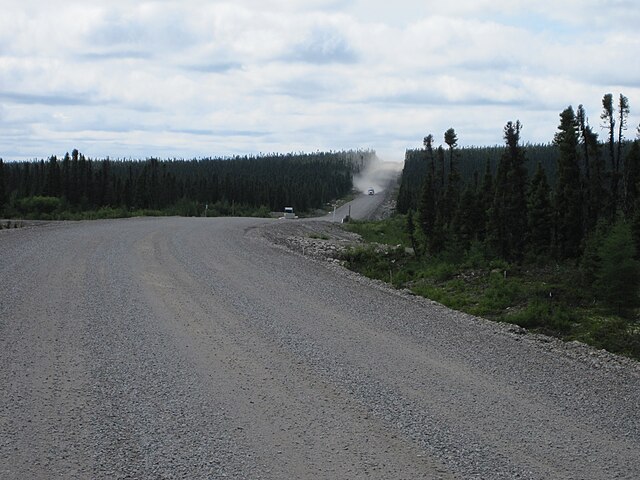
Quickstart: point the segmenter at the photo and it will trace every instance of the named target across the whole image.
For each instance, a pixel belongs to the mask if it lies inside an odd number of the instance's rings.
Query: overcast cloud
[[[373,148],[390,160],[402,160],[406,148],[418,147],[426,134],[433,133],[439,143],[446,128],[455,127],[461,145],[492,145],[502,143],[502,128],[507,121],[519,119],[524,125],[522,136],[525,142],[551,142],[562,108],[584,104],[593,126],[598,126],[603,93],[626,94],[632,107],[627,137],[633,138],[640,119],[640,4],[635,0],[579,0],[518,2],[504,0],[414,1],[317,0],[151,1],[67,1],[3,0],[0,21],[0,157],[6,160],[45,157],[77,148],[89,157],[136,158],[185,158],[253,153]]]

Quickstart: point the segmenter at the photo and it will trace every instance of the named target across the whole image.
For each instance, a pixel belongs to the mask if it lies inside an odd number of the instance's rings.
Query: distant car
[[[375,193],[374,189],[373,188],[369,188],[367,192],[368,195],[374,195]]]
[[[284,216],[281,218],[288,219],[297,219],[298,217],[299,216],[295,215],[293,207],[284,207]]]

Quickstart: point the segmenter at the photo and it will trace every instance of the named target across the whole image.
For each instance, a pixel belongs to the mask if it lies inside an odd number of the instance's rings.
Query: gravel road
[[[0,479],[97,478],[376,479],[639,479],[640,475],[640,369],[637,363],[576,345],[566,345],[455,312],[359,277],[330,262],[317,261],[273,245],[264,235],[276,236],[284,221],[252,219],[151,218],[54,224],[0,231]]]

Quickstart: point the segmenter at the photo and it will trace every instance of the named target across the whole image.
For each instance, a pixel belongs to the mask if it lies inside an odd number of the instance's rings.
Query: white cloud
[[[637,125],[640,111],[640,64],[636,59],[640,38],[635,27],[640,19],[640,6],[631,1],[571,0],[561,3],[542,0],[526,7],[507,0],[467,0],[449,3],[409,0],[318,0],[301,2],[284,0],[188,1],[68,1],[8,0],[0,20],[0,158],[42,157],[78,148],[89,156],[199,156],[257,152],[371,147],[400,160],[406,147],[418,146],[426,132],[439,138],[446,128],[455,127],[462,145],[501,143],[504,122],[520,118],[524,125],[523,140],[543,143],[552,139],[560,111],[567,105],[583,103],[592,119],[598,119],[602,94],[623,92],[630,98],[632,113],[629,125]]]

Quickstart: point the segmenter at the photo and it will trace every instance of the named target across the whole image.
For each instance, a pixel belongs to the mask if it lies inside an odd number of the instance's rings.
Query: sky
[[[551,142],[563,108],[583,104],[596,131],[605,136],[600,126],[601,100],[605,93],[628,96],[631,110],[626,138],[634,138],[640,119],[640,3],[636,0],[544,0],[515,2],[511,0],[367,0],[214,0],[150,1],[0,0],[0,157],[6,161],[59,156],[76,148],[90,158],[197,158],[281,152],[375,149],[385,160],[402,161],[406,148],[419,148],[425,135],[432,134],[441,145],[445,129],[455,128],[460,146],[503,144],[502,131],[507,121],[521,120],[523,143]]]

